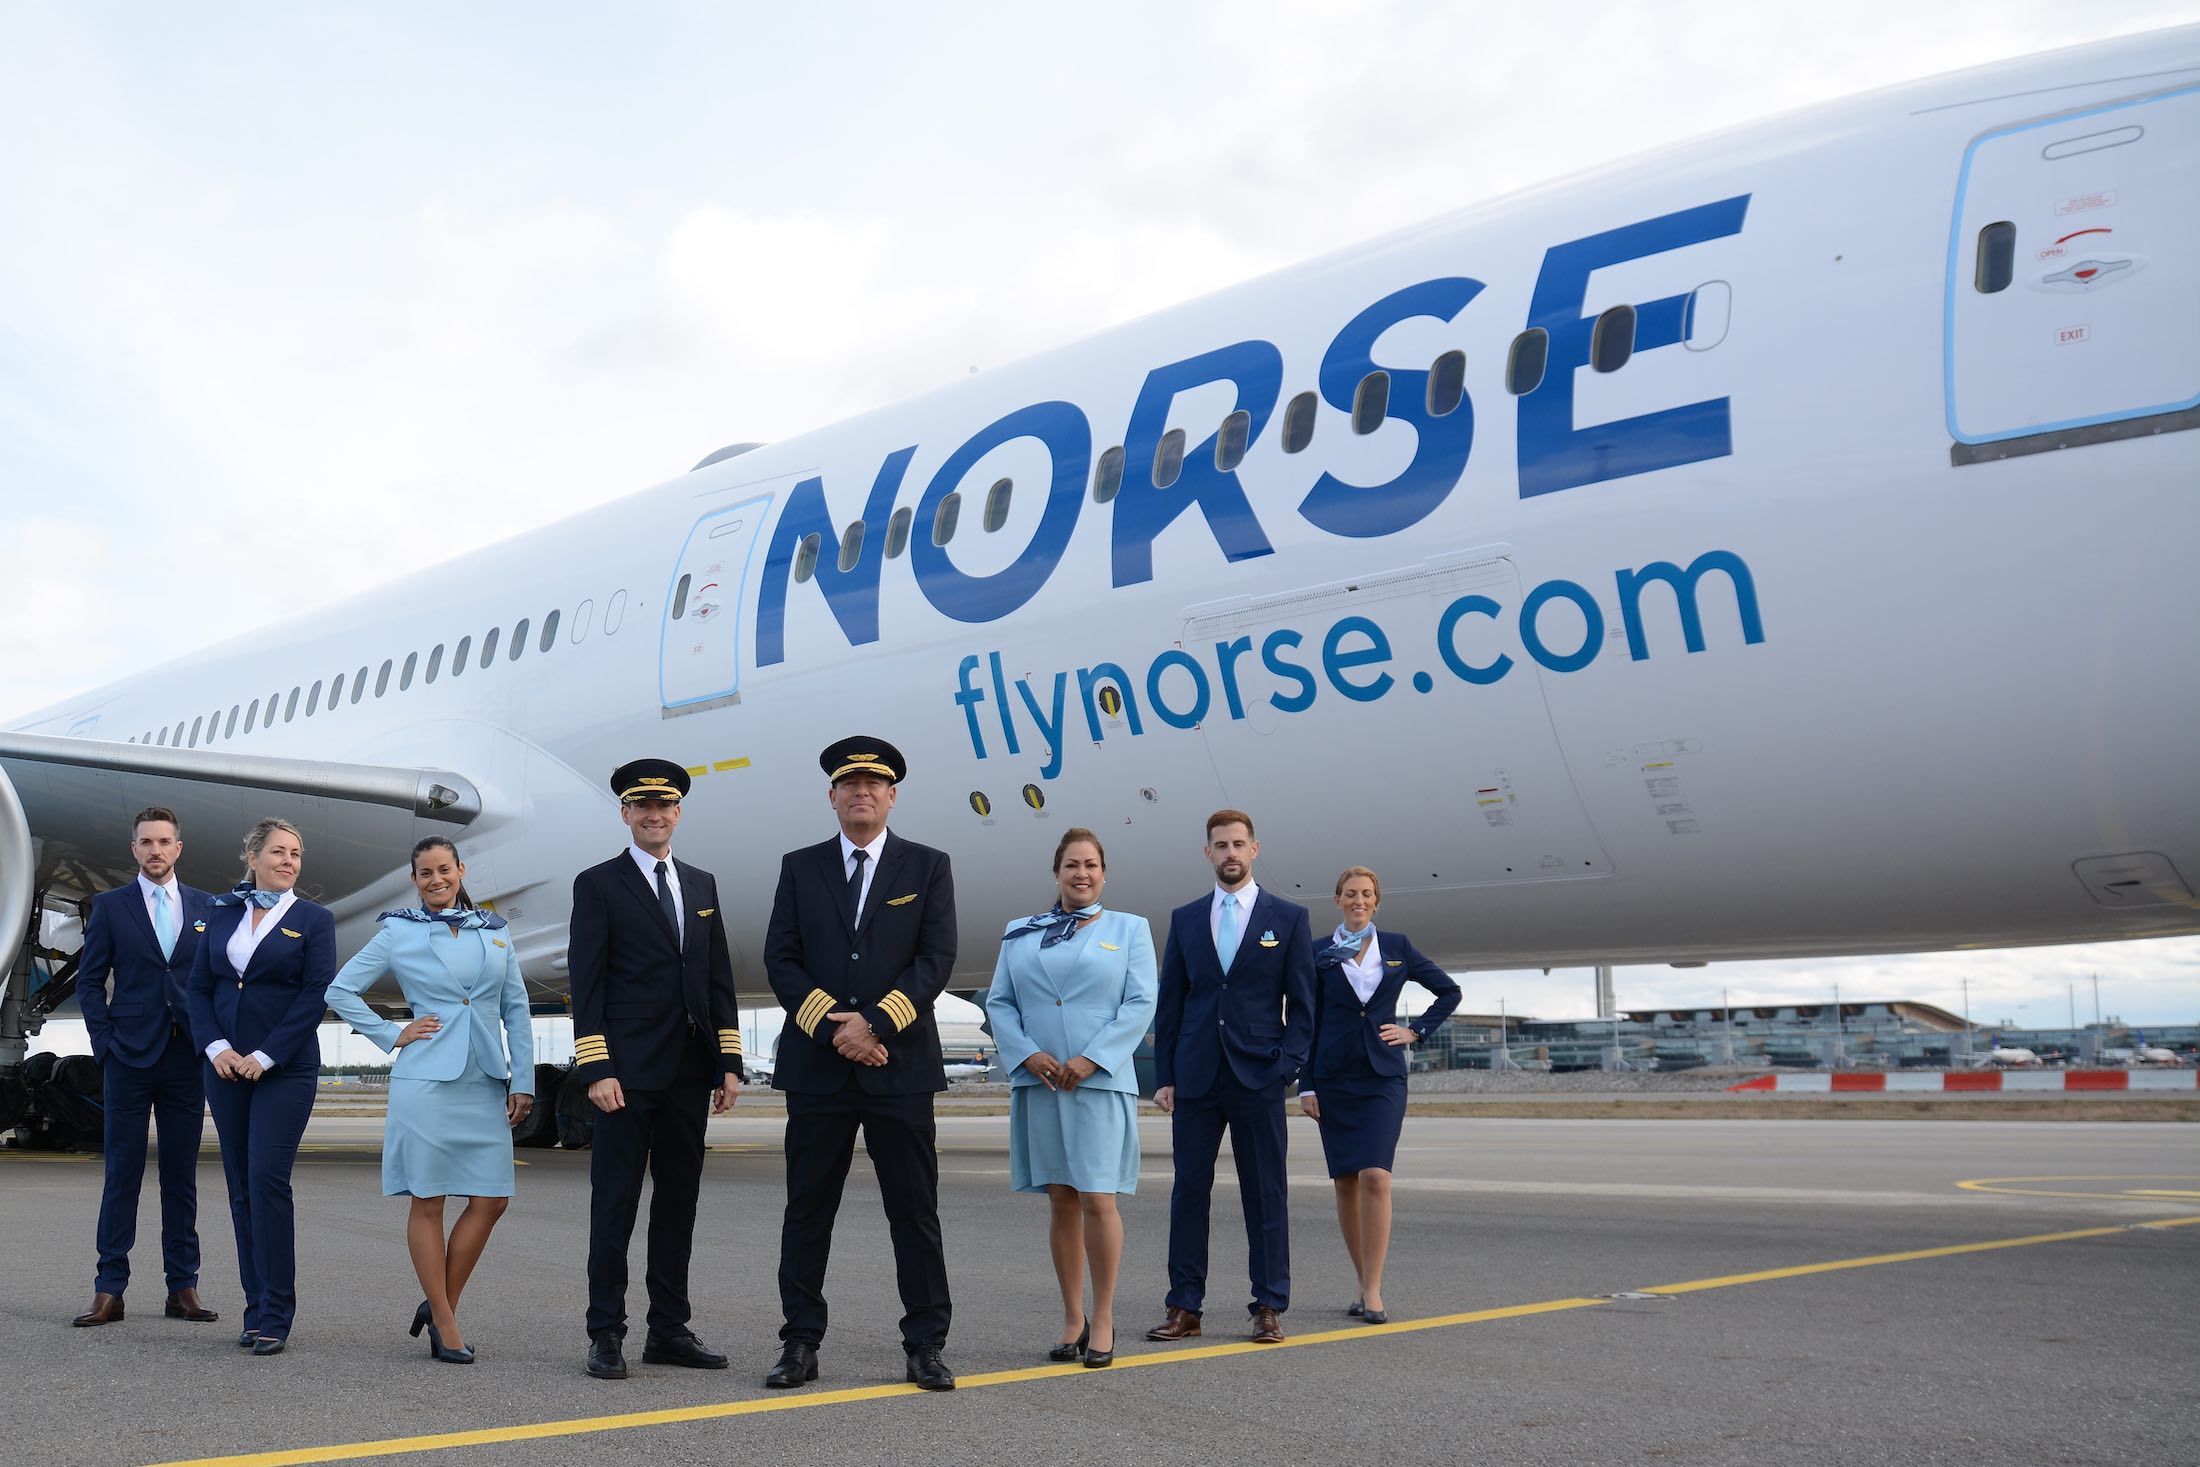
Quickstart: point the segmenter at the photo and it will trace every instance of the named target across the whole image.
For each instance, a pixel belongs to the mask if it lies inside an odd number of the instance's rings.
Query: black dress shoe
[[[255,1357],[276,1355],[283,1352],[287,1341],[283,1338],[273,1337],[262,1335],[255,1340],[252,1346],[252,1353]]]
[[[1374,1325],[1384,1324],[1388,1322],[1387,1311],[1378,1309],[1364,1309],[1362,1316],[1363,1323]]]
[[[72,1319],[73,1327],[92,1327],[123,1320],[125,1316],[124,1302],[121,1295],[97,1292],[90,1309]]]
[[[725,1369],[728,1363],[727,1355],[710,1349],[691,1334],[671,1336],[652,1333],[646,1336],[643,1358],[646,1363],[665,1364],[702,1369]]]
[[[1088,1348],[1082,1352],[1082,1365],[1089,1369],[1106,1367],[1112,1365],[1115,1355],[1112,1338],[1110,1348],[1103,1350]]]
[[[417,1308],[411,1322],[409,1332],[411,1336],[417,1338],[432,1319],[432,1312],[429,1302],[423,1299]]]
[[[816,1380],[818,1376],[817,1350],[814,1345],[798,1340],[786,1344],[779,1360],[765,1378],[765,1386],[776,1389],[793,1388]]]
[[[446,1348],[436,1327],[431,1321],[426,1327],[430,1344],[431,1356],[439,1362],[455,1364],[474,1364],[475,1354],[471,1347]]]
[[[259,1331],[255,1329],[243,1329],[235,1342],[241,1348],[251,1349],[259,1340]]]
[[[190,1322],[216,1322],[219,1317],[217,1312],[207,1308],[200,1302],[195,1286],[169,1293],[164,1304],[164,1317],[183,1319]]]
[[[616,1332],[606,1331],[592,1336],[586,1367],[587,1373],[592,1377],[608,1379],[628,1379],[628,1370],[623,1354],[620,1337]]]
[[[1090,1326],[1087,1318],[1079,1335],[1074,1341],[1059,1343],[1049,1350],[1048,1358],[1053,1361],[1066,1363],[1080,1359],[1089,1338]]]
[[[927,1391],[948,1391],[956,1388],[956,1381],[952,1372],[944,1363],[937,1348],[928,1346],[908,1351],[908,1381]]]

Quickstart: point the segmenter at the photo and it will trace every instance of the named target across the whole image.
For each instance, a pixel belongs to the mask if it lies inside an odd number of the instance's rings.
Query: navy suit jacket
[[[666,921],[654,889],[627,850],[575,876],[568,948],[571,1001],[575,1036],[575,1072],[585,1085],[608,1077],[645,1091],[675,1086],[692,1035],[709,1049],[715,1081],[745,1076],[729,942],[713,874],[673,858],[679,881],[684,931],[678,941]]]
[[[933,1008],[954,967],[957,945],[955,898],[949,857],[942,851],[902,839],[888,830],[859,923],[850,901],[838,836],[784,855],[764,950],[767,980],[789,1015],[780,1035],[773,1072],[774,1088],[809,1094],[837,1093],[853,1082],[870,1094],[893,1095],[945,1090],[946,1082]],[[824,1016],[841,1011],[861,1013],[889,1052],[882,1068],[855,1064],[832,1047],[839,1026]]]
[[[245,905],[212,905],[197,925],[199,940],[189,982],[188,1002],[194,1045],[201,1051],[221,1039],[241,1055],[264,1052],[277,1068],[317,1072],[321,1063],[317,1031],[326,1010],[326,991],[337,969],[333,917],[325,907],[299,897],[281,916],[262,918],[277,925],[262,937],[242,975],[230,963],[226,947],[249,908]]]
[[[1378,928],[1376,936],[1383,963],[1382,980],[1364,1004],[1355,993],[1339,959],[1317,960],[1312,1059],[1301,1079],[1301,1091],[1317,1090],[1321,1080],[1405,1075],[1409,1068],[1406,1047],[1384,1043],[1379,1032],[1382,1025],[1396,1022],[1398,996],[1409,979],[1432,992],[1436,1001],[1407,1026],[1423,1041],[1457,1009],[1462,990],[1446,972],[1417,951],[1404,934]]]
[[[1180,1097],[1194,1099],[1208,1093],[1225,1061],[1243,1086],[1259,1089],[1290,1081],[1306,1063],[1312,1036],[1313,959],[1308,910],[1260,888],[1228,973],[1220,967],[1210,926],[1212,891],[1173,911],[1161,963],[1155,1027],[1155,1085],[1174,1086]]]
[[[186,984],[200,940],[195,926],[207,915],[209,894],[178,882],[178,932],[173,955],[164,958],[145,906],[144,891],[135,878],[127,886],[95,895],[86,926],[78,970],[78,999],[95,1057],[142,1069],[156,1062],[176,1026],[190,1030]],[[105,988],[110,972],[115,982],[111,998]]]

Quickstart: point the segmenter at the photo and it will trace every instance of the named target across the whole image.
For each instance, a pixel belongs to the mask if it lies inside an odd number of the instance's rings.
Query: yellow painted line
[[[2193,1199],[2200,1198],[2200,1191],[2188,1190],[2146,1189],[2130,1189],[2125,1195],[2141,1197],[2151,1197],[2185,1199]]]
[[[711,767],[715,770],[721,772],[751,767],[751,761],[747,756],[730,759],[715,761]]]
[[[2086,1175],[2011,1177],[1959,1180],[1954,1185],[1961,1190],[2016,1195],[2079,1198],[2094,1200],[2117,1200],[2118,1192],[2057,1190],[2027,1184],[2044,1183],[2090,1182],[2200,1182],[2200,1177],[2177,1174],[2115,1174],[2111,1175]]]
[[[156,1467],[282,1467],[573,1436],[872,1401],[919,1394],[914,1384],[890,1384],[618,1414],[169,1462]],[[1354,1341],[1492,1321],[1595,1308],[1611,1301],[1599,1298],[1571,1298],[1295,1335],[1277,1346],[1244,1341],[1118,1357],[1114,1369],[1141,1368],[1270,1352],[1287,1348]],[[1900,1262],[1947,1257],[2117,1234],[2128,1230],[2126,1224],[1818,1263],[1663,1286],[1647,1292],[1681,1294]],[[961,1376],[958,1388],[967,1389],[1093,1374],[1077,1363]],[[2166,1229],[2200,1224],[2199,1216],[2136,1224],[2143,1229]]]
[[[26,1162],[83,1162],[95,1159],[94,1155],[89,1153],[64,1153],[44,1152],[10,1149],[0,1150],[0,1160]]]

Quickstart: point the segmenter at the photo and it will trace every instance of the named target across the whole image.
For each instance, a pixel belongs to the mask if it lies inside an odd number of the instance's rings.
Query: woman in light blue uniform
[[[1049,1195],[1050,1249],[1064,1304],[1062,1337],[1048,1358],[1098,1368],[1112,1363],[1114,1347],[1113,1295],[1124,1243],[1114,1194],[1135,1192],[1140,1160],[1136,1121],[1138,1087],[1133,1057],[1153,1018],[1158,988],[1155,949],[1147,919],[1102,908],[1105,853],[1092,831],[1073,827],[1063,834],[1053,858],[1059,898],[1049,911],[1013,924],[1007,930],[986,1005],[1001,1065],[1011,1074],[1011,1183],[1016,1190]],[[1093,1291],[1089,1315],[1083,1307],[1087,1267]]]
[[[1380,901],[1379,877],[1365,866],[1352,866],[1337,879],[1335,900],[1343,918],[1325,949],[1316,953],[1314,1036],[1301,1080],[1301,1110],[1317,1121],[1336,1198],[1339,1224],[1359,1280],[1360,1296],[1347,1312],[1374,1324],[1388,1321],[1381,1288],[1392,1221],[1392,1174],[1406,1107],[1407,1048],[1439,1028],[1462,999],[1458,984],[1399,933],[1374,930],[1374,916]],[[1406,981],[1418,982],[1435,997],[1432,1005],[1411,1022],[1401,1021],[1396,1008]]]
[[[450,1363],[472,1363],[455,1318],[455,1305],[515,1187],[510,1130],[531,1110],[534,1069],[529,1008],[516,952],[503,918],[477,910],[463,889],[464,868],[451,841],[431,835],[412,851],[412,875],[422,906],[384,914],[376,937],[337,974],[328,991],[328,1006],[359,1033],[397,1056],[392,1072],[383,1163],[384,1195],[410,1195],[407,1244],[426,1297],[412,1316],[411,1334],[427,1329],[434,1358]],[[404,1026],[373,1013],[360,995],[386,977],[394,978],[416,1018]],[[445,1241],[444,1198],[462,1195],[469,1201]]]

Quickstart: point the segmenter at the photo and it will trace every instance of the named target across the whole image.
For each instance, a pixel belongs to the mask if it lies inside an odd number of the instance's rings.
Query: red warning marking
[[[2090,279],[2099,273],[2098,268],[2081,268],[2074,272],[2076,278],[2083,279]]]
[[[2054,242],[2059,245],[2083,235],[2095,233],[2108,234],[2113,232],[2112,228],[2106,227],[2093,227],[2076,231],[2061,237]]]

